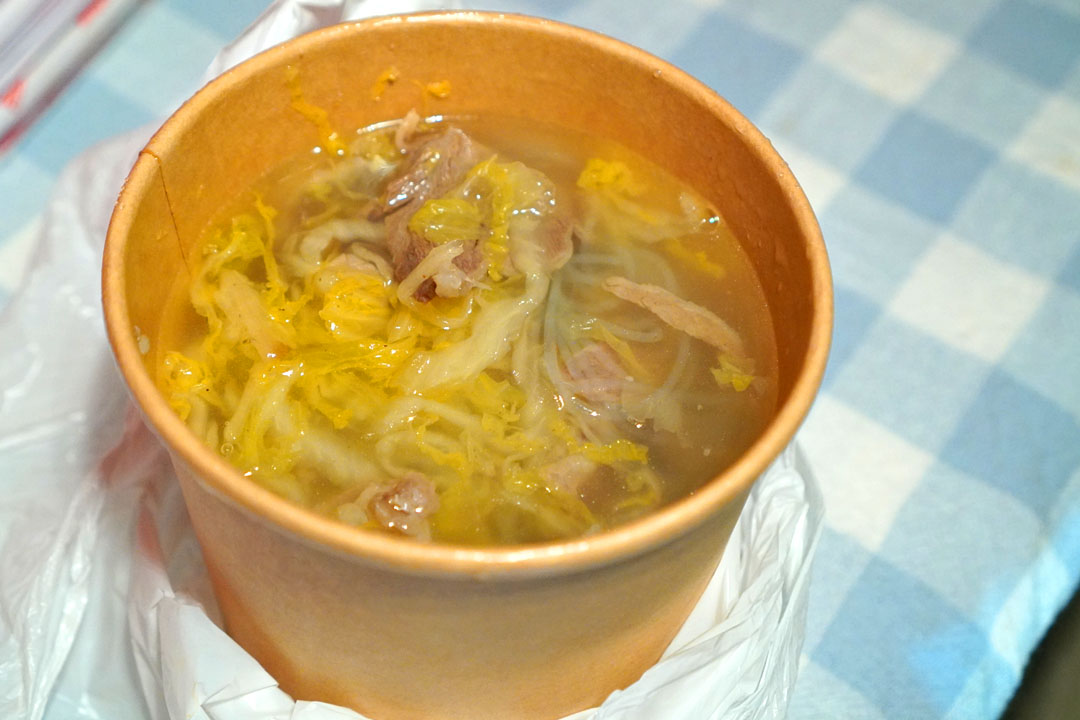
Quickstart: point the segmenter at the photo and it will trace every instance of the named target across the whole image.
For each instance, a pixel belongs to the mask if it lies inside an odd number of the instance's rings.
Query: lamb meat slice
[[[432,244],[409,229],[408,224],[414,213],[429,199],[440,197],[461,183],[470,169],[488,153],[458,128],[449,128],[444,132],[429,139],[410,153],[402,173],[389,183],[380,210],[385,216],[388,249],[394,269],[394,278],[399,282],[409,275],[432,248]],[[481,259],[478,249],[471,249],[454,260],[455,264],[470,277],[476,276]],[[437,292],[437,282],[426,279],[413,294],[418,301],[429,301]]]
[[[679,297],[659,286],[635,283],[623,277],[613,276],[605,279],[601,287],[619,298],[637,305],[651,312],[668,325],[736,357],[745,357],[744,344],[737,332],[727,323],[710,310]]]
[[[368,505],[370,516],[384,528],[397,531],[404,534],[430,540],[430,529],[428,518],[439,508],[439,499],[434,485],[427,477],[417,472],[410,472],[390,487],[380,489],[371,499]]]
[[[620,402],[623,390],[633,379],[623,368],[616,353],[605,342],[591,342],[574,353],[563,362],[569,385],[574,392],[589,401],[608,404]]]
[[[422,302],[430,300],[436,293],[444,297],[458,296],[478,281],[484,272],[483,257],[479,244],[472,244],[452,261],[456,270],[448,268],[448,274],[436,271],[414,291],[414,298]],[[388,246],[393,266],[395,280],[400,283],[411,273],[430,252],[434,246],[428,241],[414,233],[408,227],[408,218],[403,216],[410,211],[406,208],[390,215],[386,220]],[[456,278],[458,282],[439,282],[440,278],[450,281]]]
[[[434,278],[428,278],[419,285],[413,296],[418,302],[428,302],[437,295],[437,286]]]
[[[415,211],[407,206],[386,217],[387,247],[389,251],[394,272],[394,278],[398,283],[405,279],[428,253],[433,246],[430,242],[410,230],[407,223]]]
[[[484,273],[483,257],[479,245],[473,245],[451,261],[449,266],[435,270],[419,284],[413,294],[413,298],[420,302],[427,302],[437,295],[441,297],[460,297],[477,284]],[[413,272],[424,258],[431,253],[432,246],[421,238],[417,238],[418,242],[412,248],[409,262],[412,266],[408,273]],[[422,249],[423,253],[414,263],[414,258]],[[399,281],[409,276],[405,274]]]
[[[511,260],[517,270],[524,272],[543,272],[549,274],[560,268],[568,262],[574,251],[573,238],[573,220],[560,212],[545,216],[516,236],[512,247]]]
[[[462,249],[457,245],[449,244],[437,247],[430,247],[425,255],[401,282],[398,288],[399,296],[403,302],[408,299],[406,294],[411,292],[414,299],[425,303],[437,294],[441,297],[461,297],[478,283],[485,269],[481,252],[477,243],[473,243]],[[448,254],[445,250],[457,249],[456,254]]]
[[[460,183],[470,169],[486,156],[487,152],[460,129],[451,127],[442,133],[433,136],[409,152],[401,172],[388,185],[382,199],[382,211],[387,214],[401,207],[415,212],[427,199],[440,197]]]
[[[478,283],[485,270],[482,253],[478,242],[468,247],[450,263],[437,270],[430,278],[435,284],[435,293],[441,297],[459,297],[465,294]]]
[[[546,266],[549,272],[559,269],[567,263],[574,252],[573,235],[573,219],[566,215],[559,214],[551,217],[545,222],[541,238],[541,247]]]
[[[573,222],[563,214],[550,214],[538,219],[533,218],[512,227],[510,253],[510,261],[517,272],[550,274],[563,267],[573,254]]]
[[[509,259],[513,269],[524,274],[539,273],[549,274],[562,267],[570,259],[574,249],[573,240],[574,224],[554,184],[544,173],[518,162],[507,164],[507,170],[513,175],[516,195],[520,198],[521,205],[510,219],[509,232]]]

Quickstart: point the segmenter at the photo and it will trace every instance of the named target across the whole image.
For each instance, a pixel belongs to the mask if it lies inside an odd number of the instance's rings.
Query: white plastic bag
[[[27,720],[79,717],[232,720],[357,720],[356,712],[320,703],[294,702],[251,657],[222,632],[204,567],[165,452],[132,410],[105,340],[100,305],[99,267],[103,239],[115,196],[149,131],[144,129],[90,150],[65,170],[56,186],[27,281],[0,317],[0,541],[0,717]],[[810,565],[822,520],[822,499],[802,458],[792,446],[778,459],[753,489],[715,578],[663,658],[634,685],[609,697],[601,707],[573,715],[574,720],[685,718],[782,718],[794,684],[803,636]],[[421,6],[387,0],[280,0],[214,61],[214,73],[293,35],[345,19]]]

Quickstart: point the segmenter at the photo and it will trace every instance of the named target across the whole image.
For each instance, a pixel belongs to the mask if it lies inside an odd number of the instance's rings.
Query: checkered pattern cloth
[[[1074,0],[631,0],[519,0],[478,5],[541,15],[595,29],[636,44],[686,69],[725,96],[769,136],[802,182],[823,226],[836,281],[836,332],[823,392],[800,435],[826,495],[828,516],[815,567],[803,668],[790,712],[792,718],[990,718],[999,715],[1018,683],[1030,652],[1076,587],[1080,571],[1080,3]],[[0,164],[0,304],[18,281],[40,211],[57,171],[78,151],[110,134],[160,119],[194,89],[211,56],[263,9],[261,0],[153,0],[145,5]]]

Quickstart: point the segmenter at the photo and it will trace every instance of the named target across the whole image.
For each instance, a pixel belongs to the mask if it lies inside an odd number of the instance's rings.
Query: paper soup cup
[[[831,328],[831,285],[825,249],[811,209],[787,166],[758,130],[721,98],[682,71],[636,48],[587,31],[540,19],[468,12],[381,18],[327,28],[266,51],[211,82],[169,119],[141,153],[117,202],[106,243],[103,284],[107,328],[120,368],[139,406],[169,449],[229,633],[298,698],[334,702],[382,718],[554,718],[599,703],[613,690],[631,684],[656,661],[698,599],[715,569],[753,481],[789,442],[810,406],[823,374]],[[332,127],[348,130],[403,116],[417,101],[416,86],[400,81],[376,101],[369,91],[380,72],[393,65],[403,78],[449,80],[453,92],[436,106],[441,115],[498,114],[536,119],[618,141],[671,171],[715,203],[750,256],[767,295],[779,347],[780,410],[762,435],[737,462],[692,495],[631,524],[592,537],[535,546],[475,548],[422,544],[346,527],[294,505],[245,478],[188,430],[155,386],[163,308],[176,281],[187,281],[186,258],[215,214],[287,158],[311,151],[320,138],[312,123],[291,107],[285,68],[297,68],[306,100],[327,110]]]

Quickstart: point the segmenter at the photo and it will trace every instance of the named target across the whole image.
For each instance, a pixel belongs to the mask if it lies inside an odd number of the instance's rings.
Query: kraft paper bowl
[[[817,224],[802,190],[766,138],[724,100],[678,69],[636,48],[587,31],[539,19],[469,12],[379,18],[327,28],[266,51],[211,82],[168,120],[142,151],[121,193],[109,229],[102,272],[108,333],[121,371],[145,417],[169,449],[229,633],[298,698],[345,704],[378,718],[554,718],[599,703],[613,690],[634,682],[660,655],[698,599],[715,568],[753,481],[789,442],[810,406],[823,375],[831,329],[831,286],[826,254]],[[163,308],[175,283],[186,281],[193,245],[214,215],[287,157],[311,151],[321,138],[314,124],[291,107],[286,68],[295,68],[306,100],[326,110],[332,127],[346,131],[402,116],[419,101],[415,84],[399,81],[375,101],[370,90],[381,72],[393,65],[405,79],[448,80],[453,91],[428,109],[444,115],[491,113],[533,118],[617,140],[677,174],[715,204],[751,257],[767,294],[780,348],[780,409],[762,436],[735,464],[694,494],[628,526],[579,540],[544,545],[480,549],[422,544],[353,529],[308,512],[252,483],[199,441],[172,411],[154,383]]]

